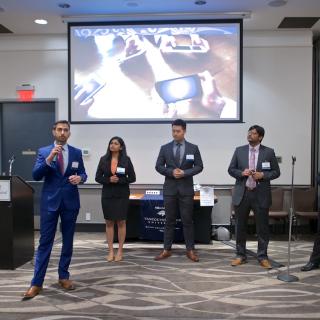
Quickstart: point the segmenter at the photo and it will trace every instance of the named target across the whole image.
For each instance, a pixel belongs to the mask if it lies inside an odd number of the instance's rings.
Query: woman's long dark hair
[[[119,159],[127,157],[126,146],[123,139],[121,137],[115,136],[111,138],[108,144],[108,146],[106,156],[108,160],[111,160],[112,154],[110,150],[110,145],[113,140],[117,140],[119,143],[121,147],[121,150],[119,150]]]

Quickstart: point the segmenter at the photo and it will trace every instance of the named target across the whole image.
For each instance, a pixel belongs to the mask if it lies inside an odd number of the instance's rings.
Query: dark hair
[[[111,159],[110,145],[113,140],[117,140],[119,143],[121,147],[121,150],[119,152],[119,159],[127,156],[126,147],[126,146],[123,139],[121,137],[115,136],[111,138],[108,144],[107,152],[106,155],[107,159]]]
[[[257,132],[259,136],[263,138],[265,133],[265,132],[264,128],[258,125],[254,125],[250,127],[249,130],[250,131],[255,129]]]
[[[58,124],[64,124],[68,125],[68,126],[70,130],[70,123],[66,120],[58,120],[60,121],[56,121],[53,126],[53,130],[55,130]]]
[[[186,122],[184,120],[180,119],[177,119],[172,122],[172,126],[181,126],[185,131],[186,129]]]

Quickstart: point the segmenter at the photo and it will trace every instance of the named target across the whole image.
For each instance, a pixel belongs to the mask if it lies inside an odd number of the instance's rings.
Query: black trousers
[[[177,213],[179,209],[183,227],[183,232],[187,251],[188,250],[194,250],[194,236],[193,213],[193,196],[173,195],[175,196],[164,196],[165,215],[166,221],[165,219],[164,242],[164,250],[171,250],[172,245],[174,238],[174,233],[176,221]]]
[[[315,239],[312,253],[310,257],[310,262],[318,264],[320,264],[320,213],[318,213],[318,225],[317,234]]]
[[[263,260],[268,258],[267,251],[269,240],[269,208],[261,208],[258,203],[257,194],[255,190],[251,191],[246,189],[245,193],[241,202],[238,206],[235,206],[235,218],[236,224],[235,228],[236,234],[236,252],[237,256],[246,259],[246,250],[247,228],[247,224],[250,211],[251,210],[254,212],[256,225],[256,229],[258,241],[257,257],[259,261]]]

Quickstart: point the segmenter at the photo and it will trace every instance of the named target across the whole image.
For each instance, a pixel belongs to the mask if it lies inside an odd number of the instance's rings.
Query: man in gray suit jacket
[[[262,267],[271,269],[272,267],[268,259],[267,250],[269,239],[269,209],[272,203],[270,181],[280,176],[280,169],[273,149],[260,145],[264,135],[264,130],[261,126],[255,125],[249,128],[247,139],[250,145],[239,146],[235,151],[228,169],[229,174],[237,180],[234,187],[232,201],[235,210],[236,230],[236,257],[230,265],[235,266],[246,263],[246,233],[248,217],[251,210],[254,212],[255,216],[258,244],[257,257]]]
[[[197,146],[186,141],[184,137],[186,130],[186,122],[180,119],[176,119],[172,124],[172,133],[174,140],[167,144],[162,146],[156,162],[156,170],[161,174],[165,176],[165,180],[163,188],[164,202],[166,217],[164,236],[164,249],[159,255],[155,257],[155,260],[161,260],[171,256],[171,247],[173,242],[177,211],[179,210],[183,226],[183,232],[187,250],[186,254],[189,259],[195,262],[200,261],[194,250],[193,203],[194,192],[193,185],[193,176],[199,173],[203,170],[203,165],[200,153]]]

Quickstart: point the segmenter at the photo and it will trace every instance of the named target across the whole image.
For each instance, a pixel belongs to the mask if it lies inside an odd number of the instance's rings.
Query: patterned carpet
[[[77,287],[75,291],[65,292],[57,286],[57,266],[61,245],[58,237],[54,248],[42,294],[29,301],[21,301],[21,296],[28,286],[32,276],[33,268],[31,262],[13,271],[0,269],[0,319],[31,320],[54,320],[85,319],[89,320],[122,319],[250,319],[320,319],[320,270],[303,273],[298,270],[307,261],[312,247],[312,241],[297,241],[292,244],[292,273],[300,278],[296,283],[287,283],[277,280],[278,273],[286,271],[286,267],[278,268],[268,271],[262,269],[254,258],[249,256],[248,264],[232,268],[229,263],[233,256],[234,249],[227,244],[214,241],[212,245],[198,245],[197,249],[201,260],[197,263],[193,263],[186,258],[183,245],[175,245],[173,256],[164,261],[157,262],[152,259],[161,250],[161,244],[135,242],[127,243],[125,247],[125,259],[121,262],[108,263],[105,259],[106,253],[106,246],[103,233],[76,233],[74,256],[70,270]],[[271,241],[269,249],[269,256],[277,262],[286,264],[287,254],[287,243],[283,241]],[[256,250],[256,242],[252,241],[248,244],[249,249]]]

